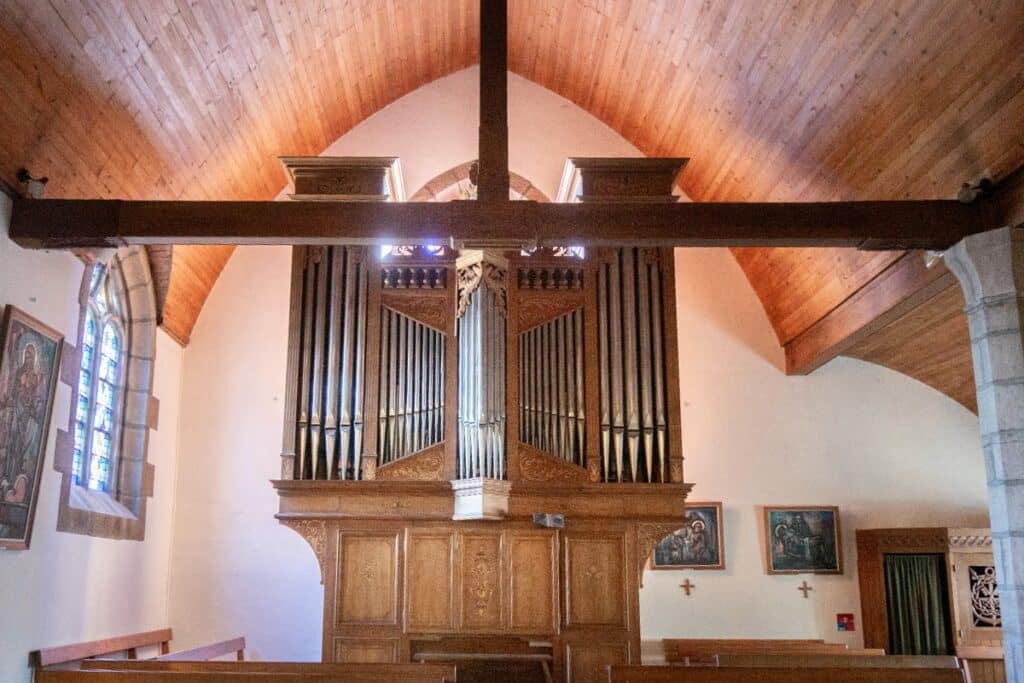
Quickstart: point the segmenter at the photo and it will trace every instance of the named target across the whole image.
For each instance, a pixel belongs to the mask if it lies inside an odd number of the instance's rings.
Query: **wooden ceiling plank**
[[[950,287],[958,286],[953,275],[943,266],[928,268],[920,252],[908,252],[860,289],[846,301],[785,345],[787,374],[796,375],[808,374],[914,308]]]

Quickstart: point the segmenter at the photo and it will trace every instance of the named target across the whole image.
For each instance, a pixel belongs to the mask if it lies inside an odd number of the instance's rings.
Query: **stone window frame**
[[[67,427],[57,431],[54,461],[54,469],[62,474],[56,531],[112,539],[144,541],[147,500],[153,495],[155,468],[148,460],[149,430],[157,428],[159,402],[152,394],[156,349],[157,311],[154,284],[146,250],[140,245],[117,250],[105,258],[95,255],[83,255],[86,265],[78,297],[80,308],[75,347],[65,341],[60,380],[72,390]],[[116,485],[111,492],[92,491],[84,485],[73,485],[74,430],[81,362],[80,348],[89,303],[92,268],[98,261],[103,261],[123,279],[127,316],[125,364],[121,376],[122,405],[118,444],[114,456],[116,460]]]

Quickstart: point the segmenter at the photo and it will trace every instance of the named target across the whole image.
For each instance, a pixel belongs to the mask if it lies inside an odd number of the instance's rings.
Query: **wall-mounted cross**
[[[808,597],[808,592],[814,590],[813,587],[809,586],[805,579],[802,584],[798,589],[798,590],[803,592],[803,596],[806,600]]]
[[[689,597],[691,594],[691,590],[697,586],[691,582],[688,577],[680,586],[684,591],[686,596]]]

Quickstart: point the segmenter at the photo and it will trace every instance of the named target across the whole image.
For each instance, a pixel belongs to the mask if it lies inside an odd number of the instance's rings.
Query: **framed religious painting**
[[[56,384],[58,380],[63,336],[15,307],[8,305],[0,323],[0,548],[28,549],[37,501]]]
[[[766,570],[768,574],[798,574],[803,573],[826,574],[841,574],[843,570],[839,510],[834,506],[808,506],[794,507],[766,506],[764,510],[766,549]]]
[[[722,502],[710,502],[708,503],[686,503],[684,509],[684,524],[657,544],[650,558],[651,569],[666,570],[691,569],[724,569],[725,565]]]

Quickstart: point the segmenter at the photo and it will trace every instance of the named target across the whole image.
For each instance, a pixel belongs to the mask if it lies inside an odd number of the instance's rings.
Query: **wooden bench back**
[[[236,638],[208,645],[162,655],[153,659],[159,661],[205,661],[231,654],[235,655],[237,661],[244,661],[245,637]]]
[[[759,640],[737,639],[663,639],[663,645],[666,661],[672,663],[685,663],[690,660],[709,661],[716,655],[733,654],[757,655],[762,654],[840,654],[848,650],[845,644],[827,643],[821,640]]]
[[[850,654],[836,655],[803,654],[787,655],[719,655],[717,665],[727,667],[757,667],[780,668],[791,667],[836,668],[959,668],[959,662],[956,657],[948,656],[884,656],[884,651],[863,651],[851,650]]]
[[[50,648],[43,648],[29,653],[30,667],[39,668],[69,663],[88,658],[123,653],[129,658],[134,659],[139,648],[158,646],[162,655],[169,652],[169,643],[172,638],[172,630],[168,628],[159,630]]]
[[[965,683],[963,670],[956,668],[813,668],[721,667],[639,666],[614,666],[609,666],[609,683],[749,683],[753,681],[762,683]]]
[[[412,683],[454,683],[456,679],[456,667],[451,665],[433,664],[330,664],[307,662],[283,662],[179,661],[169,660],[103,661],[83,661],[81,671],[40,671],[35,683],[113,683],[181,681],[185,683],[250,683],[289,683],[302,680],[321,681],[342,681],[354,683],[396,683],[403,680]],[[69,678],[64,674],[78,674]]]

